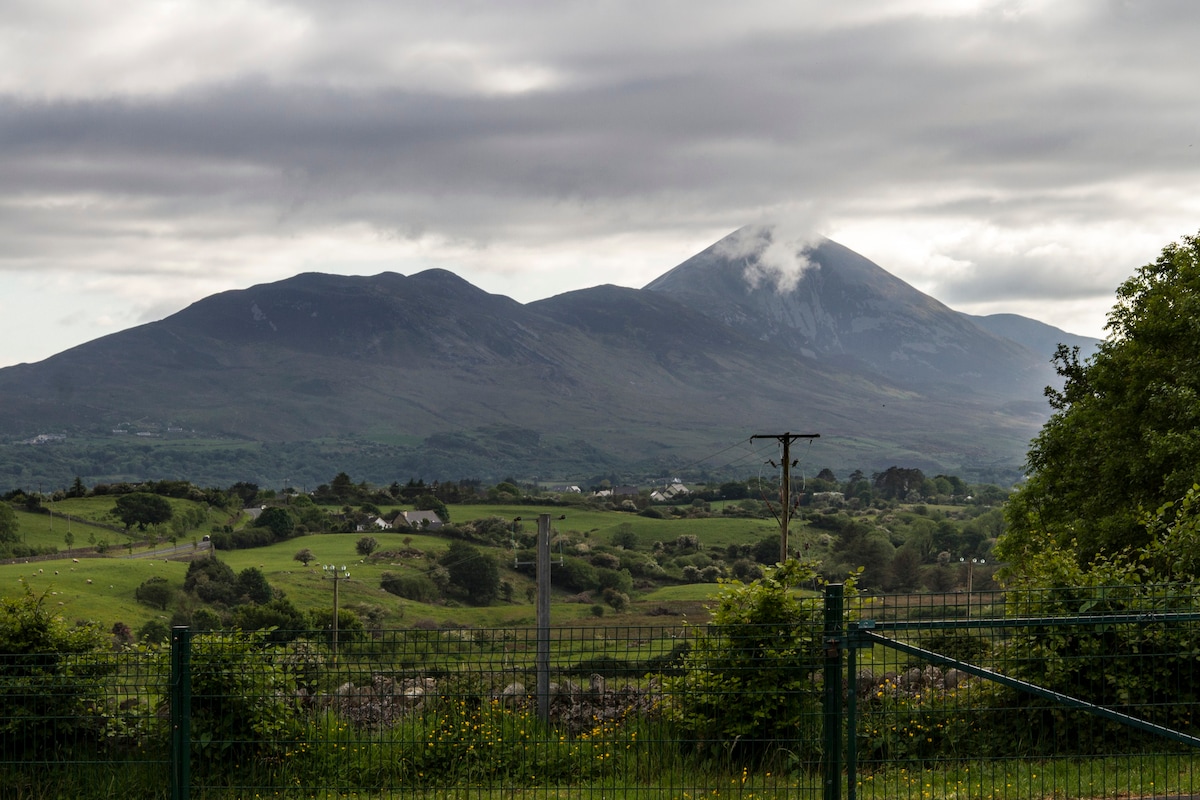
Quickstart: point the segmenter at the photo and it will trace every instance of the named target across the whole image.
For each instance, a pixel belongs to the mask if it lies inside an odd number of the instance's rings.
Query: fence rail
[[[197,632],[175,628],[170,647],[128,648],[110,653],[0,654],[0,798],[91,797],[561,797],[920,798],[1167,797],[1200,794],[1196,720],[1200,718],[1200,600],[1188,586],[842,598],[838,586],[813,601],[816,614],[786,626],[558,627],[552,631],[547,720],[538,714],[536,629],[435,629],[342,633],[335,658],[329,631]]]

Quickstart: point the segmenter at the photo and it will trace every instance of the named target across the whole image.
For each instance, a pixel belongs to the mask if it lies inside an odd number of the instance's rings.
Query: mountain
[[[875,471],[896,464],[984,479],[1015,476],[1028,441],[1047,416],[1041,389],[1054,378],[1043,347],[1055,331],[1032,321],[1004,330],[946,308],[848,249],[827,240],[796,254],[802,272],[770,272],[779,251],[768,230],[742,229],[640,289],[600,286],[529,303],[487,293],[445,270],[357,277],[310,274],[208,297],[168,318],[95,340],[40,362],[0,369],[0,486],[66,486],[78,475],[88,482],[174,477],[224,486],[242,479],[269,486],[317,484],[341,471],[374,483],[426,479],[529,477],[634,479],[660,475],[739,476],[760,468],[765,457],[748,445],[752,434],[804,431],[822,434],[809,448],[810,468]]]
[[[921,392],[945,384],[1018,399],[1039,392],[1054,377],[1037,352],[951,309],[900,280],[857,253],[827,239],[804,251],[799,264],[790,265],[792,282],[762,259],[773,243],[770,229],[742,228],[644,287],[651,291],[665,293],[731,327],[819,361],[851,366]]]
[[[1022,345],[1035,353],[1044,354],[1049,358],[1053,356],[1059,344],[1080,348],[1081,356],[1085,357],[1092,354],[1101,341],[1093,338],[1067,333],[1053,326],[1015,314],[994,314],[985,316],[976,316],[964,315],[977,325],[995,335],[1009,339]]]

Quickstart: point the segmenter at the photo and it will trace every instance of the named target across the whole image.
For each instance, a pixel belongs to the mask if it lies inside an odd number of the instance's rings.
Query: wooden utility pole
[[[788,559],[788,543],[790,516],[790,469],[793,464],[790,455],[790,446],[793,441],[800,439],[812,439],[819,438],[820,434],[793,434],[788,432],[781,434],[769,434],[753,435],[750,439],[775,439],[779,441],[782,447],[781,503],[782,507],[780,518],[780,564]]]

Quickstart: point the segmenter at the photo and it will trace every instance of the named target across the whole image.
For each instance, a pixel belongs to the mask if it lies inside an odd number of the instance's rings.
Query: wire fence
[[[1200,602],[1189,587],[1112,587],[1102,590],[815,598],[812,618],[781,625],[553,628],[548,666],[540,667],[536,629],[430,629],[346,633],[335,644],[330,631],[202,632],[175,629],[170,647],[127,648],[109,653],[0,654],[0,798],[568,797],[909,798],[1182,797],[1200,793],[1195,720],[1200,709]]]

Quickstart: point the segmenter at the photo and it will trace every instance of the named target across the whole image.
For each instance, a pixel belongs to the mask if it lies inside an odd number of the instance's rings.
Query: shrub
[[[396,596],[422,603],[433,603],[441,596],[438,587],[427,575],[400,575],[386,571],[381,578],[381,588]]]
[[[596,572],[595,588],[602,590],[613,589],[622,592],[628,592],[632,590],[632,579],[629,573],[618,570],[598,568]]]
[[[563,560],[563,567],[551,571],[551,579],[553,584],[562,588],[575,591],[586,591],[596,587],[597,575],[596,570],[591,564],[577,557],[567,556]]]
[[[297,716],[295,701],[298,686],[283,665],[287,651],[269,645],[264,631],[238,631],[236,635],[202,634],[192,637],[191,678],[193,704],[191,721],[192,741],[198,750],[243,755],[264,755],[282,751],[293,737]]]
[[[63,753],[78,744],[95,741],[104,728],[104,698],[99,679],[115,670],[110,636],[95,624],[69,625],[45,607],[45,595],[35,596],[27,590],[24,596],[0,599],[0,750],[8,758],[19,758],[26,752],[40,759]]]
[[[165,577],[155,576],[146,580],[135,589],[135,598],[138,602],[145,603],[161,610],[165,610],[173,597],[174,591]]]
[[[193,593],[202,601],[211,603],[232,604],[236,598],[236,587],[237,577],[230,566],[213,556],[210,556],[190,562],[184,581],[184,590]]]
[[[158,620],[148,620],[137,632],[137,637],[140,642],[147,644],[160,644],[166,642],[170,635],[170,630],[166,624]]]
[[[254,522],[254,527],[266,530],[270,532],[272,540],[284,540],[293,536],[296,529],[296,518],[287,508],[277,506],[273,506],[262,510],[262,512]]]
[[[665,714],[699,741],[708,742],[714,756],[725,751],[752,763],[768,757],[773,742],[809,742],[812,751],[792,754],[797,758],[816,758],[820,740],[820,691],[812,675],[821,668],[822,638],[821,602],[796,596],[794,588],[818,577],[812,563],[790,560],[749,584],[733,582],[720,591],[711,623],[682,659],[681,674],[664,678],[665,693],[673,699]]]

